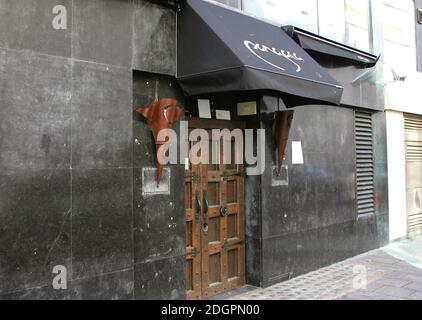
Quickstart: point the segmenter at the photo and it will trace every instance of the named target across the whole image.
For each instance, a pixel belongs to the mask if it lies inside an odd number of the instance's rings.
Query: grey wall
[[[416,35],[417,55],[417,67],[419,72],[422,72],[422,24],[416,22]],[[422,9],[422,0],[415,0],[416,9],[417,8]]]
[[[255,226],[257,236],[249,239],[249,251],[255,251],[261,247],[261,255],[250,256],[248,263],[248,274],[256,285],[268,286],[291,277],[305,273],[383,245],[388,242],[387,173],[385,127],[385,114],[381,112],[375,113],[373,117],[374,127],[376,204],[376,214],[365,218],[358,218],[356,212],[355,187],[355,160],[354,109],[320,106],[299,107],[296,111],[285,162],[288,166],[289,186],[271,187],[271,168],[276,162],[276,149],[271,134],[272,112],[277,108],[276,98],[266,97],[263,102],[261,114],[261,126],[267,130],[266,157],[266,170],[261,180],[260,204],[261,208],[261,220],[256,221],[262,225]],[[302,141],[305,165],[291,165],[291,141]],[[256,277],[256,270],[261,270],[261,277]]]
[[[183,213],[176,205],[182,196],[178,191],[176,198],[166,197],[146,199],[141,197],[140,171],[143,166],[154,166],[150,155],[154,153],[145,124],[133,116],[134,104],[147,105],[154,96],[144,84],[146,75],[133,76],[133,69],[171,75],[175,74],[175,15],[173,11],[145,1],[105,0],[39,0],[35,6],[32,0],[0,0],[0,285],[0,298],[61,298],[84,299],[180,298],[184,298],[182,245],[184,233]],[[65,265],[68,271],[69,290],[61,292],[51,289],[54,265]],[[52,29],[53,7],[61,4],[67,8],[68,30]],[[159,96],[177,96],[177,88],[168,86],[172,79],[149,75],[160,80]],[[172,182],[182,180],[182,171],[176,167],[172,169]],[[177,217],[168,231],[169,210]],[[144,146],[134,144],[135,138],[143,139]],[[178,190],[177,183],[172,183],[173,191]]]

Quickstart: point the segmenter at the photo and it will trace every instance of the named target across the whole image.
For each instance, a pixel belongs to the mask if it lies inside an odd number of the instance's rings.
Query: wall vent
[[[357,215],[366,215],[375,213],[375,199],[374,176],[373,136],[372,125],[372,114],[367,112],[355,111],[356,162],[356,188],[357,210]]]
[[[408,162],[422,162],[422,142],[408,142],[406,145],[406,158]]]
[[[409,114],[405,114],[404,121],[405,119],[405,130],[422,130],[422,116],[413,115]]]

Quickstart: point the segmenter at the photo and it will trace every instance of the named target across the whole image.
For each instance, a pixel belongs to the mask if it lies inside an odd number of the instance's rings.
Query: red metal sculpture
[[[174,122],[179,121],[182,115],[183,115],[184,109],[177,107],[177,101],[174,99],[161,99],[163,100],[154,101],[149,107],[145,108],[140,108],[135,111],[144,116],[148,121],[148,126],[152,131],[154,138],[156,147],[157,159],[157,174],[156,179],[158,187],[161,180],[162,173],[164,168],[162,159],[158,159],[159,155],[159,151],[160,147],[164,145],[168,140],[168,136],[166,141],[159,141],[158,136],[159,132],[164,129],[172,129]]]
[[[281,174],[281,169],[285,155],[287,145],[289,137],[291,126],[293,119],[294,115],[294,111],[278,111],[274,113],[274,117],[272,131],[278,150],[278,157],[277,166],[278,170],[277,174]]]

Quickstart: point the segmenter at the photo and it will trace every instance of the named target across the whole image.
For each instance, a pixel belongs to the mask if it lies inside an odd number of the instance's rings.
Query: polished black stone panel
[[[307,107],[300,107],[296,109],[291,133],[290,141],[301,141],[304,153],[304,159],[306,163],[314,164],[339,163],[354,163],[355,158],[354,149],[350,147],[354,142],[354,122],[350,120],[353,116],[353,110],[345,107],[319,106],[311,106]]]
[[[303,147],[307,152],[326,152],[326,150],[329,145],[329,141],[327,141],[328,129],[333,126],[328,119],[331,114],[342,114],[340,112],[327,106],[309,106],[307,107],[302,107],[296,108],[292,125],[290,140],[293,141],[302,141]],[[288,148],[287,152],[291,152],[290,148]],[[270,127],[271,123],[265,124]],[[336,136],[339,133],[335,133]]]
[[[43,169],[63,169],[70,167],[70,119],[51,119],[41,116],[32,116],[29,114],[21,116],[11,115],[0,117],[0,147],[2,150],[0,157],[0,168],[5,169],[22,169],[26,168]]]
[[[72,57],[76,59],[114,65],[130,67],[132,62],[132,28],[133,10],[132,1],[128,0],[73,0],[73,25],[72,48]]]
[[[261,265],[262,259],[262,250],[261,252],[262,244],[262,239],[258,238],[253,238],[246,235],[246,242],[245,246],[246,252],[246,258],[245,266],[246,276],[246,283],[258,287],[262,286],[262,263]]]
[[[383,112],[375,112],[372,117],[373,129],[374,145],[373,143],[374,151],[374,162],[378,164],[378,163],[382,163],[386,164],[388,162],[387,157],[387,145],[386,122],[386,114]]]
[[[378,240],[377,218],[378,217],[374,214],[371,215],[358,217],[356,226],[357,226],[356,232],[357,236],[356,241],[355,255],[369,251],[378,248]]]
[[[72,0],[38,0],[35,6],[33,1],[27,0],[16,0],[12,1],[6,0],[0,0],[0,47],[15,49],[19,50],[24,49],[52,55],[70,57],[71,49],[72,13]],[[56,15],[52,9],[57,6],[62,6],[66,7],[67,29],[54,30],[52,23]]]
[[[246,236],[253,237],[258,237],[260,234],[262,226],[261,225],[261,194],[260,190],[261,184],[261,176],[245,176],[245,199],[249,199],[245,203],[245,232]]]
[[[245,259],[246,283],[256,286],[260,286],[262,281],[261,249],[262,245],[261,234],[262,226],[261,203],[261,184],[262,176],[245,176],[244,188],[246,201],[244,206],[245,222]],[[260,125],[258,118],[253,117],[247,123],[247,129],[257,129]],[[257,151],[256,144],[254,144],[253,151],[255,155]]]
[[[376,220],[378,237],[378,247],[382,247],[388,245],[389,243],[389,215],[388,213],[386,214],[379,214],[376,216]]]
[[[156,299],[165,300],[179,300],[186,299],[184,279],[184,268],[185,256],[174,257],[167,259],[163,259],[135,265],[135,299],[140,300],[152,300]]]
[[[296,110],[284,164],[288,166],[289,186],[271,187],[271,175],[269,167],[276,164],[275,148],[271,131],[272,118],[268,115],[261,115],[262,125],[267,131],[266,169],[262,181],[262,235],[264,239],[273,236],[299,232],[306,230],[342,223],[355,219],[355,203],[354,194],[355,182],[354,173],[355,169],[354,140],[354,125],[353,110],[346,108],[338,108],[323,106],[300,107]],[[302,145],[305,164],[301,165],[291,164],[291,141],[301,141]],[[274,203],[278,204],[274,208]]]
[[[134,169],[134,245],[135,263],[142,263],[182,255],[185,251],[185,220],[183,203],[184,199],[184,171],[182,166],[170,166],[171,174],[170,184],[171,190],[170,195],[156,195],[142,196],[142,169]]]
[[[6,293],[34,287],[50,285],[54,277],[52,273],[53,267],[57,265],[64,265],[71,273],[70,262],[71,247],[70,224],[71,207],[70,200],[70,170],[45,170],[15,169],[13,170],[0,170],[0,293]]]
[[[134,105],[134,109],[138,107],[146,107],[157,98],[158,99],[171,98],[176,99],[180,107],[184,107],[184,97],[174,77],[139,71],[133,71],[133,83]]]
[[[130,70],[123,68],[75,61],[73,67],[72,127],[72,168],[99,168],[122,167],[131,167],[132,163],[132,83]]]
[[[263,258],[262,262],[264,270],[263,275],[263,286],[269,286],[281,281],[287,280],[290,277],[295,277],[300,275],[342,260],[354,254],[351,249],[355,247],[356,239],[356,222],[352,221],[343,224],[335,225],[282,236],[269,238],[264,240],[262,252]]]
[[[132,169],[96,169],[82,170],[74,169],[72,176],[72,248],[73,280],[81,278],[91,277],[131,267],[133,263],[132,207]]]
[[[374,176],[375,192],[376,214],[388,214],[388,166],[385,162],[384,164],[374,164]]]
[[[375,195],[376,211],[377,215],[384,215],[388,214],[388,175],[387,152],[386,122],[386,117],[385,113],[378,112],[380,113],[374,113],[372,117],[373,125],[374,149],[374,173]],[[383,240],[383,235],[379,237]]]
[[[134,268],[107,274],[96,277],[87,278],[69,282],[67,289],[61,290],[54,289],[51,285],[23,290],[3,295],[0,294],[0,300],[132,300],[134,293],[134,274],[133,269]]]
[[[133,68],[139,70],[171,75],[175,75],[176,61],[176,13],[171,9],[165,8],[162,6],[145,1],[137,1],[134,5],[133,47]]]
[[[284,164],[288,166],[288,185],[275,187],[271,185],[271,173],[269,168],[276,163],[276,150],[271,133],[272,115],[265,112],[261,114],[261,126],[266,129],[266,170],[261,180],[262,240],[260,245],[250,234],[248,241],[255,246],[262,245],[262,282],[264,287],[342,260],[375,248],[388,241],[388,206],[387,175],[385,137],[385,116],[382,112],[374,114],[374,136],[375,146],[374,151],[376,163],[374,168],[376,201],[377,205],[376,215],[357,217],[356,208],[354,110],[346,107],[310,106],[296,108]],[[304,164],[292,164],[291,141],[302,141]],[[255,259],[248,262],[252,270],[247,272],[253,275],[261,268]],[[262,102],[273,104],[269,98]],[[270,110],[271,106],[267,107],[263,110]]]
[[[64,169],[70,167],[70,134],[71,66],[69,60],[22,51],[2,50],[0,54],[0,90],[2,98],[0,102],[0,169],[28,168],[45,169]]]
[[[50,56],[23,50],[19,51],[6,49],[2,51],[1,55],[3,76],[0,80],[2,92],[2,101],[4,105],[0,112],[19,115],[30,114],[38,114],[53,117],[67,117],[71,114],[70,103],[72,97],[70,80],[72,72],[70,59]]]
[[[89,278],[72,281],[70,291],[70,295],[71,299],[80,300],[133,300],[134,294],[134,271],[132,267],[131,269],[124,270]]]

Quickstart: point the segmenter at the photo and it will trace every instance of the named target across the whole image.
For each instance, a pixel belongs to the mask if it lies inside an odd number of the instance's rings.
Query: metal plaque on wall
[[[277,166],[273,166],[272,169],[272,185],[273,187],[282,186],[288,186],[289,184],[288,170],[288,166],[287,165],[283,165],[281,168],[280,173],[278,173],[278,168]]]
[[[165,195],[170,195],[170,191],[171,169],[169,168],[164,168],[159,186],[156,181],[157,169],[155,168],[142,168],[142,196]]]

